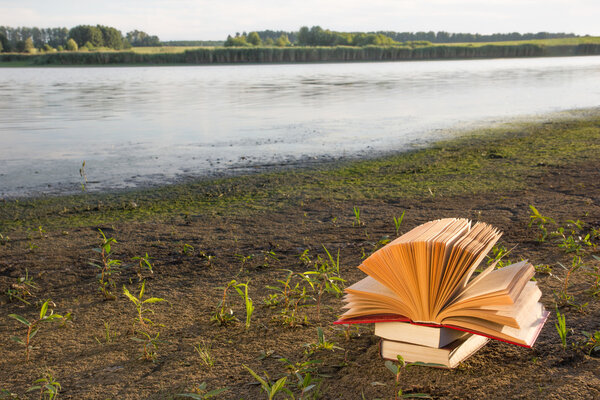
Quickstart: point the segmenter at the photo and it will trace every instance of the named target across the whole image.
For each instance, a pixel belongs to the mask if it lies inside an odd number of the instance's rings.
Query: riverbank
[[[31,66],[54,65],[117,65],[121,64],[144,65],[201,65],[282,63],[349,62],[382,61],[447,60],[501,58],[586,56],[600,54],[600,43],[581,40],[578,44],[558,42],[554,44],[536,43],[531,41],[485,44],[434,44],[416,47],[410,46],[362,46],[304,47],[300,46],[288,47],[212,47],[189,49],[179,52],[166,51],[153,53],[133,51],[61,52],[38,54],[22,54],[12,53],[0,54],[0,66],[18,62],[25,62]]]
[[[102,193],[82,193],[74,195],[4,200],[0,205],[0,223],[4,230],[25,228],[31,225],[58,226],[79,226],[123,220],[143,220],[147,218],[172,218],[194,213],[219,212],[259,211],[271,209],[279,204],[296,205],[307,199],[321,199],[325,201],[361,200],[370,199],[385,201],[401,198],[406,199],[434,196],[449,196],[519,190],[526,188],[525,177],[549,167],[595,159],[600,149],[596,128],[600,121],[600,109],[591,109],[564,114],[543,122],[518,122],[465,132],[460,137],[437,142],[423,149],[390,155],[373,159],[323,162],[289,170],[284,166],[256,174],[247,174],[215,179],[207,178],[185,183],[141,189]]]
[[[335,257],[339,249],[340,276],[352,284],[363,276],[356,268],[365,256],[397,233],[392,219],[405,213],[399,233],[431,219],[454,216],[489,222],[505,232],[500,244],[513,251],[504,258],[516,261],[524,257],[541,266],[536,277],[543,292],[542,301],[551,312],[557,300],[568,324],[567,348],[563,350],[554,327],[554,311],[532,351],[493,341],[454,371],[414,367],[404,370],[399,385],[406,393],[426,393],[436,399],[587,398],[600,397],[600,357],[588,353],[583,332],[600,331],[600,300],[590,292],[595,279],[586,273],[599,265],[591,256],[598,254],[600,219],[600,116],[596,110],[576,118],[482,129],[425,149],[368,160],[353,161],[124,192],[0,201],[0,289],[4,294],[0,303],[1,315],[19,314],[32,319],[39,309],[37,302],[52,298],[57,314],[73,313],[71,322],[44,325],[35,338],[30,363],[25,362],[23,349],[8,337],[23,334],[23,325],[11,318],[0,319],[0,388],[22,395],[33,381],[49,371],[62,386],[61,399],[171,399],[206,382],[208,389],[228,388],[222,398],[259,398],[261,390],[243,365],[274,381],[286,375],[288,388],[297,395],[295,370],[309,367],[317,386],[311,390],[321,398],[393,398],[395,380],[378,356],[378,345],[371,326],[348,332],[348,338],[330,324],[340,312],[341,299],[325,293],[319,317],[312,297],[300,309],[300,318],[291,322],[280,306],[263,302],[290,270],[301,272],[313,269],[319,257],[328,260],[324,247]],[[143,268],[139,274],[146,279],[146,296],[157,296],[170,302],[153,304],[154,333],[161,333],[154,361],[139,360],[141,347],[132,328],[136,308],[122,293],[123,284],[137,294],[136,256],[152,256],[153,273]],[[594,246],[582,245],[585,267],[571,273],[568,287],[569,303],[553,297],[553,292],[561,293],[566,272],[558,263],[570,266],[572,257],[555,237],[538,244],[539,229],[529,226],[531,204],[557,224],[547,223],[549,231],[568,226],[567,220],[582,221],[581,228],[571,226],[575,243],[587,234]],[[113,274],[115,300],[105,301],[98,289],[96,269],[88,264],[99,242],[98,228],[118,242],[112,244],[112,257],[131,265]],[[238,321],[222,327],[210,322],[223,293],[220,288],[232,279],[247,283],[255,308],[248,330],[244,328],[245,306],[233,290],[227,301]],[[26,272],[36,285],[24,296],[30,306],[5,294]],[[340,348],[309,351],[309,344],[317,342],[317,327],[323,327],[325,338]],[[213,367],[199,356],[198,344],[211,355]],[[279,358],[284,357],[293,364],[289,369]]]

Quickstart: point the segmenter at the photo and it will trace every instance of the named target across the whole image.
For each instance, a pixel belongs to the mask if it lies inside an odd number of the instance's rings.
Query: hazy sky
[[[370,31],[383,30],[406,31],[437,31],[481,33],[532,32],[545,31],[600,35],[600,0],[337,0],[265,0],[253,1],[231,0],[102,0],[98,1],[72,0],[0,0],[0,25],[51,27],[63,26],[70,28],[79,24],[99,24],[113,26],[125,33],[136,28],[159,36],[161,40],[222,40],[230,33],[265,29],[282,30],[296,30],[301,26],[319,25],[325,28],[342,31]]]

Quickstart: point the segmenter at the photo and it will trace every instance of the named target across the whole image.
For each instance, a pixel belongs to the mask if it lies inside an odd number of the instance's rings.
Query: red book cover
[[[549,315],[549,311],[545,311],[542,315],[542,321],[538,325],[537,331],[530,347],[529,346],[493,336],[479,332],[452,325],[448,325],[427,323],[420,323],[412,321],[408,318],[400,315],[393,315],[387,314],[375,315],[346,319],[339,319],[333,323],[337,325],[348,324],[382,323],[385,322],[404,322],[422,326],[435,327],[443,327],[479,335],[504,342],[517,345],[522,347],[531,348],[537,339],[537,338]]]

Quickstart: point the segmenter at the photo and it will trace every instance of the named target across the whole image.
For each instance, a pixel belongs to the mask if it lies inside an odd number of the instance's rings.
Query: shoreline
[[[53,226],[63,223],[78,226],[108,218],[112,220],[127,219],[139,220],[171,217],[187,213],[197,213],[203,211],[221,211],[233,205],[245,204],[250,209],[264,209],[280,203],[294,203],[306,198],[324,197],[333,200],[339,200],[351,194],[363,198],[389,198],[395,188],[404,188],[398,197],[410,198],[431,193],[435,190],[446,195],[482,193],[501,189],[516,190],[523,188],[522,179],[517,176],[530,168],[539,169],[561,163],[582,163],[582,156],[593,158],[595,149],[600,149],[600,136],[595,129],[600,123],[600,108],[554,113],[552,118],[542,117],[537,120],[504,122],[499,124],[483,126],[464,131],[455,137],[434,142],[406,151],[392,151],[364,157],[287,163],[262,167],[248,167],[249,171],[226,173],[210,176],[188,176],[180,178],[174,183],[105,191],[0,199],[0,227],[4,230],[39,224]],[[355,183],[364,183],[373,192],[366,196]],[[336,188],[325,197],[319,192],[329,187]],[[470,174],[481,175],[476,184],[469,178]],[[373,188],[385,182],[389,185],[376,192]],[[540,155],[547,161],[531,161]],[[377,174],[371,183],[369,178],[372,173]],[[448,176],[457,181],[448,181]],[[543,140],[540,135],[547,135]]]
[[[557,58],[590,57],[600,56],[600,51],[597,53],[590,54],[552,55],[526,56],[504,57],[470,57],[415,59],[385,60],[355,60],[333,61],[309,61],[279,62],[240,62],[188,63],[184,62],[164,63],[102,63],[80,64],[35,64],[24,61],[0,61],[0,68],[130,68],[153,67],[211,67],[234,66],[253,66],[266,65],[270,66],[287,65],[298,65],[343,64],[394,63],[403,63],[435,61],[473,61],[492,60],[515,59],[534,59]]]
[[[344,46],[318,46],[270,47],[220,47],[189,49],[179,53],[144,53],[132,51],[96,52],[65,52],[34,54],[8,53],[0,54],[0,65],[9,62],[24,62],[34,65],[102,65],[136,64],[149,65],[190,65],[269,64],[349,62],[392,61],[457,60],[508,58],[553,57],[600,55],[600,43],[590,43],[547,45],[529,43],[511,44],[498,43],[479,46],[459,45],[445,45],[437,44],[422,47],[380,46],[371,45],[362,47]]]
[[[299,156],[285,155],[275,160],[259,159],[246,155],[231,163],[194,172],[183,172],[172,175],[164,175],[156,174],[145,176],[136,171],[133,173],[141,179],[137,182],[125,180],[118,185],[99,181],[88,182],[85,194],[92,195],[112,194],[117,195],[121,193],[158,189],[162,187],[222,179],[235,178],[240,176],[283,172],[297,169],[309,171],[314,169],[333,168],[349,163],[375,160],[402,155],[436,146],[452,140],[487,134],[482,132],[498,132],[505,130],[545,123],[584,119],[600,115],[600,107],[593,108],[574,109],[506,118],[491,117],[480,120],[460,123],[446,128],[435,128],[422,133],[439,132],[439,138],[409,142],[406,147],[386,150],[367,148],[357,152],[347,154],[331,153]],[[30,200],[83,194],[79,183],[72,182],[68,184],[54,185],[52,190],[45,189],[47,183],[42,183],[37,187],[24,188],[19,192],[13,188],[12,192],[20,194],[0,194],[0,201]]]

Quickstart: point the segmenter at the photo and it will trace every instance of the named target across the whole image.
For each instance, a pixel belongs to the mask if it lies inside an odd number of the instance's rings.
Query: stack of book
[[[382,338],[381,353],[384,358],[395,359],[399,353],[407,362],[418,361],[443,365],[452,368],[483,346],[488,337],[526,347],[532,347],[549,314],[539,301],[541,294],[536,282],[531,280],[535,270],[529,262],[523,261],[498,269],[494,262],[474,277],[476,269],[502,234],[490,225],[483,223],[472,224],[470,220],[451,218],[428,222],[399,237],[374,253],[358,267],[368,276],[346,289],[345,302],[346,311],[335,324],[364,323],[375,323],[375,333]]]

